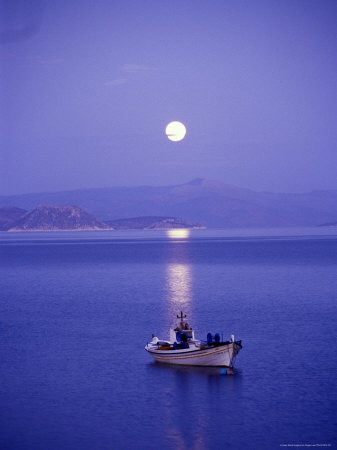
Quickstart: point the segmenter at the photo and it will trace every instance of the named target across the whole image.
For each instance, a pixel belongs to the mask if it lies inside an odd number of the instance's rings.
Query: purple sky
[[[316,189],[337,189],[337,69],[337,0],[319,0],[210,0],[69,1],[0,0],[1,51],[0,158],[0,194],[5,194],[125,185],[183,183],[196,177],[213,178],[229,183],[258,190],[301,192]],[[181,120],[187,127],[186,139],[175,144],[165,137],[165,127],[170,120]]]

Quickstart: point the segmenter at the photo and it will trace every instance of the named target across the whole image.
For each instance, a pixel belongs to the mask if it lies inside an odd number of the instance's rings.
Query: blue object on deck
[[[226,375],[227,374],[227,370],[223,368],[220,370],[220,374],[222,375]]]
[[[213,341],[213,337],[211,333],[208,333],[207,336],[207,340],[208,344],[211,344]]]
[[[220,334],[218,333],[216,333],[214,337],[215,342],[218,343],[220,342]]]
[[[181,340],[181,333],[179,330],[176,334],[176,338],[177,342],[180,342]]]

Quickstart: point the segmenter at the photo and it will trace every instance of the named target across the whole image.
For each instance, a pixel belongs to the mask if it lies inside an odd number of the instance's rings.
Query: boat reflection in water
[[[161,428],[163,435],[173,448],[186,449],[235,448],[230,446],[233,437],[231,420],[225,420],[225,415],[216,413],[219,409],[219,405],[223,405],[223,411],[229,414],[226,408],[226,404],[234,399],[244,411],[242,400],[242,379],[240,370],[235,377],[223,376],[220,368],[191,366],[165,365],[154,362],[147,365],[148,377],[153,382],[154,390],[161,397],[160,408],[156,412],[166,425]],[[208,431],[214,429],[221,429],[221,442],[214,443],[212,436]]]
[[[159,364],[155,361],[152,361],[148,366],[149,370],[163,371],[170,371],[175,375],[177,380],[181,380],[180,376],[184,378],[189,376],[194,379],[198,379],[200,380],[205,377],[210,380],[212,380],[217,383],[222,382],[221,379],[234,379],[237,377],[241,378],[241,370],[235,368],[235,377],[224,376],[228,373],[220,367],[204,366],[199,366],[177,365],[172,364],[168,365],[163,364]],[[225,382],[231,384],[232,386],[232,382]]]

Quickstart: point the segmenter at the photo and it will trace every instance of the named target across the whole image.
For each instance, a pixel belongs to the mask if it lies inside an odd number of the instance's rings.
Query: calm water
[[[337,236],[331,235],[334,230],[293,232],[195,231],[188,237],[169,237],[163,232],[51,233],[0,234],[0,267],[1,273],[0,326],[1,358],[0,449],[272,449],[284,444],[331,444],[334,449],[337,445],[337,347],[336,343],[337,295]],[[224,333],[225,338],[232,334],[243,341],[243,349],[237,357],[235,376],[220,375],[220,369],[182,368],[154,363],[143,348],[153,332],[165,339],[176,313],[182,309],[186,312],[198,338],[205,338],[208,331]]]

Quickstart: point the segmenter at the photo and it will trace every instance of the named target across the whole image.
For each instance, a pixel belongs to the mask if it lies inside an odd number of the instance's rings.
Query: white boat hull
[[[213,346],[203,349],[195,349],[187,350],[189,349],[173,350],[160,350],[155,348],[154,346],[148,345],[145,348],[155,360],[162,363],[183,365],[204,366],[212,366],[233,367],[236,355],[241,347],[237,343],[233,342],[225,345]]]

